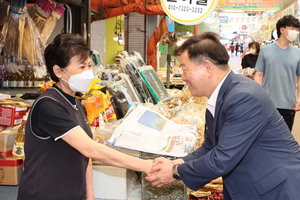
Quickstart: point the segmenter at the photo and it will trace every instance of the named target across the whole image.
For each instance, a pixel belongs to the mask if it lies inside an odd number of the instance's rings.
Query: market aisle
[[[238,54],[237,56],[233,55],[235,56],[230,56],[229,63],[230,68],[234,71],[238,70],[242,68],[241,65],[241,56]]]
[[[292,133],[297,141],[298,141],[299,144],[300,142],[300,111],[296,113],[294,125],[292,131]],[[229,65],[232,70],[235,71],[241,69],[241,58],[238,54],[238,56],[231,56],[229,61]]]

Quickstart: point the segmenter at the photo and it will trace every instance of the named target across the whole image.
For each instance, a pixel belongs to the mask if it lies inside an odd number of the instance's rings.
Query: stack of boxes
[[[12,152],[14,144],[15,139],[18,134],[18,129],[30,107],[20,107],[12,105],[1,104],[0,100],[0,185],[18,185],[23,171],[23,160],[17,160],[12,157]]]

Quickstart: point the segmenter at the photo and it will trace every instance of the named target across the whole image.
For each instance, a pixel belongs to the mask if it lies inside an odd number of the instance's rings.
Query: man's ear
[[[54,73],[59,79],[62,78],[62,74],[63,70],[57,65],[54,65],[53,67],[53,71]]]
[[[280,33],[282,34],[285,28],[284,27],[280,27]]]
[[[215,68],[214,67],[213,63],[211,61],[207,60],[205,60],[204,62],[203,60],[203,65],[206,69],[209,74],[212,75],[213,72]]]

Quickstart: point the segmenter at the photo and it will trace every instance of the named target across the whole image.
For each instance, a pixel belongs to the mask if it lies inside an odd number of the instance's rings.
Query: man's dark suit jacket
[[[214,120],[211,128],[206,129],[205,134],[205,140],[202,147],[182,159],[186,162],[178,166],[178,171],[184,183],[193,190],[197,190],[213,179],[222,176],[224,188],[224,200],[271,200],[280,199],[291,200],[300,199],[300,148],[298,144],[294,139],[283,119],[275,107],[268,95],[261,86],[249,78],[230,72],[221,86],[217,99]]]

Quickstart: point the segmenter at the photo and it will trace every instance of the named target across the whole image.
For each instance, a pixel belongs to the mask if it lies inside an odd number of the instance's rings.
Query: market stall
[[[164,80],[154,68],[146,63],[138,52],[130,52],[124,51],[116,55],[117,63],[105,66],[97,52],[93,52],[93,71],[99,81],[94,81],[87,92],[78,94],[77,98],[81,100],[87,111],[88,121],[94,134],[94,140],[128,154],[146,159],[152,159],[158,156],[166,156],[172,159],[186,155],[202,145],[204,138],[204,118],[206,98],[192,97],[187,89],[166,89]],[[50,80],[46,70],[43,53],[48,40],[57,22],[67,9],[66,5],[51,1],[38,1],[30,7],[26,6],[26,1],[12,1],[10,5],[5,1],[0,4],[0,9],[5,11],[1,17],[0,29],[1,33],[0,42],[0,50],[3,56],[5,68],[2,69],[3,86],[4,90],[15,89],[25,90],[26,89],[35,90],[36,94],[44,91],[54,83]],[[175,135],[164,137],[182,138],[187,137],[191,138],[191,145],[184,144],[179,140],[175,150],[184,152],[180,154],[155,151],[155,146],[145,150],[146,145],[140,144],[140,148],[136,148],[137,144],[125,145],[112,144],[111,138],[117,131],[124,121],[129,120],[128,114],[132,112],[133,106],[142,106],[147,109],[147,113],[160,116],[163,121],[177,127],[189,127],[188,132],[178,132],[179,135]],[[144,174],[139,174],[138,179],[140,183],[142,198],[146,200],[155,198],[164,199],[189,199],[190,195],[207,199],[212,192],[223,190],[219,187],[209,187],[205,192],[191,191],[180,181],[165,189],[161,189],[153,187],[143,179]],[[1,160],[10,160],[21,122],[2,125],[8,127],[16,127],[12,130],[6,129],[0,132],[0,137],[4,139],[0,140]],[[22,159],[11,159],[15,161],[7,161],[14,177],[13,182],[0,181],[1,185],[17,185],[22,172],[23,163]],[[128,197],[130,190],[127,182],[137,173],[121,170],[117,174],[122,176],[119,187],[121,188],[125,185],[126,191],[123,196]],[[102,173],[114,173],[119,170],[108,166],[103,166],[95,161],[94,166],[95,174]],[[180,76],[172,78],[172,83],[184,85]],[[179,66],[174,66],[172,73],[177,74],[181,73]],[[109,175],[104,177],[100,176],[105,182],[114,178]],[[17,110],[22,106],[14,105],[15,107],[9,105]],[[157,131],[157,135],[168,134]],[[99,182],[96,182],[96,191],[99,186]],[[7,174],[3,175],[2,170],[2,177],[6,178]],[[161,138],[160,143],[166,142]],[[5,97],[7,101],[12,97]],[[131,123],[138,123],[134,119]],[[111,200],[116,197],[110,195]]]

